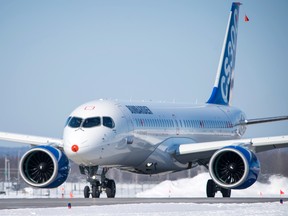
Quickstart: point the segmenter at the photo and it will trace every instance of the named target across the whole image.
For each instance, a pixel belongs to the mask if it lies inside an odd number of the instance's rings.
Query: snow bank
[[[142,192],[140,192],[135,196],[140,197],[206,197],[206,185],[207,181],[210,177],[208,173],[202,173],[190,179],[182,179],[174,181],[165,181],[159,184],[152,188]],[[244,190],[233,190],[231,197],[259,197],[261,196],[266,197],[280,197],[280,189],[283,191],[288,193],[288,178],[283,177],[279,176],[272,176],[268,179],[270,183],[266,184],[257,182],[249,188]],[[221,197],[221,193],[217,193],[216,197],[217,196]],[[284,193],[283,197],[287,197]]]

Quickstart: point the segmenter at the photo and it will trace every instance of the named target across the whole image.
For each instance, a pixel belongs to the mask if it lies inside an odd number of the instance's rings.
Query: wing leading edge
[[[25,144],[29,144],[34,146],[43,145],[51,145],[56,147],[57,148],[63,148],[63,141],[62,139],[58,139],[47,137],[34,136],[19,134],[12,133],[0,132],[0,140],[3,140],[12,142],[16,142]]]
[[[288,147],[288,135],[282,136],[266,137],[260,138],[242,139],[222,141],[208,142],[198,143],[184,144],[180,144],[174,155],[177,160],[181,162],[189,162],[193,159],[197,158],[197,160],[209,160],[212,155],[218,150],[225,147],[230,146],[242,146],[247,148],[251,150],[256,153],[270,150],[275,149]]]

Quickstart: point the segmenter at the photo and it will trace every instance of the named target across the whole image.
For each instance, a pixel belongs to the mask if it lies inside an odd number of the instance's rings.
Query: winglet
[[[232,95],[232,91],[234,83],[234,79],[233,78],[235,65],[236,55],[237,35],[238,31],[239,9],[241,3],[235,1],[232,5],[231,10],[229,15],[229,19],[226,31],[225,38],[223,45],[220,59],[218,67],[217,74],[213,90],[211,95],[207,103],[213,104],[226,105],[230,105]]]

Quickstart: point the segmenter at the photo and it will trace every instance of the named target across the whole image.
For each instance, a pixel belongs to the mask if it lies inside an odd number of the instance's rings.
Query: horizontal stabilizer
[[[239,123],[239,125],[247,125],[258,124],[263,123],[274,122],[279,121],[288,120],[288,116],[279,116],[277,117],[272,117],[264,118],[252,119],[244,120],[244,121]]]

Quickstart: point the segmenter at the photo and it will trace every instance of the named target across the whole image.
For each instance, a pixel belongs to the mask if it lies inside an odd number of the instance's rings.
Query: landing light
[[[150,167],[154,164],[152,162],[148,162],[146,165],[146,167]]]
[[[77,153],[79,149],[78,144],[77,146],[76,144],[72,146],[71,149],[72,151],[76,153],[76,151]]]

